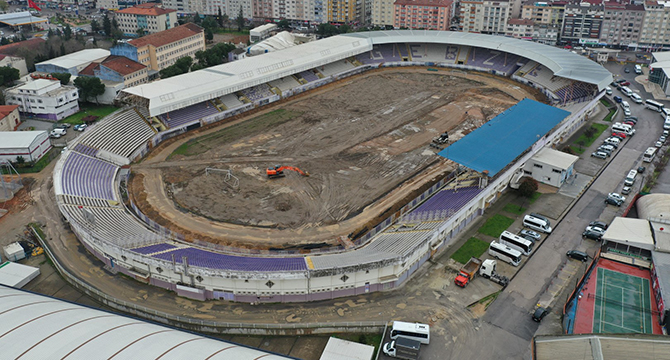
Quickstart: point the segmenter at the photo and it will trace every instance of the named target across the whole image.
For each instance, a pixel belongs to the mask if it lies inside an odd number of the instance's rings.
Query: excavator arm
[[[303,176],[309,176],[309,173],[305,172],[300,169],[296,167],[290,166],[282,166],[276,165],[278,166],[273,166],[266,169],[266,173],[269,179],[270,178],[274,178],[283,177],[284,175],[283,171],[286,170],[290,170],[295,171],[302,175]]]

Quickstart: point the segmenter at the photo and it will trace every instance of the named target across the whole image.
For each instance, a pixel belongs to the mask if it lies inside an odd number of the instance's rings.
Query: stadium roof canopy
[[[48,22],[48,19],[39,17],[32,15],[30,12],[26,11],[24,12],[17,12],[4,14],[0,15],[0,23],[12,26],[28,25],[33,24]]]
[[[2,357],[9,359],[23,358],[30,359],[100,359],[104,358],[141,359],[208,359],[243,360],[260,359],[267,360],[294,359],[244,346],[201,336],[127,317],[0,285],[0,336],[2,345]]]
[[[554,335],[536,336],[533,340],[534,350],[533,359],[538,360],[626,360],[630,359],[645,360],[665,359],[670,351],[670,340],[667,336],[644,334],[608,334],[606,335]]]
[[[528,99],[524,99],[472,132],[440,152],[439,155],[478,172],[488,171],[488,175],[492,177],[505,167],[546,134],[570,114],[568,111],[560,109]]]
[[[339,35],[260,55],[200,70],[123,90],[126,94],[131,94],[148,100],[149,115],[154,116],[216,98],[253,86],[265,83],[372,50],[374,45],[390,43],[440,43],[481,47],[513,53],[533,60],[547,67],[559,76],[596,85],[602,91],[612,80],[611,73],[595,62],[566,50],[532,42],[497,36],[467,33],[423,30],[394,30],[389,31],[365,32]]]

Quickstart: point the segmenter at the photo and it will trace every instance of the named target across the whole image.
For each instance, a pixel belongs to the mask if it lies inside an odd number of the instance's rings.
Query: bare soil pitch
[[[312,95],[275,106],[266,113],[189,140],[177,148],[167,161],[150,167],[159,169],[165,193],[180,210],[220,223],[247,225],[269,229],[306,229],[334,225],[357,216],[366,208],[397,191],[410,192],[418,187],[398,189],[400,184],[426,176],[435,176],[435,169],[444,174],[454,169],[456,165],[435,155],[436,151],[428,146],[432,139],[445,131],[449,131],[451,141],[456,141],[517,102],[520,94],[509,95],[499,83],[488,77],[467,76],[473,79],[444,72],[426,74],[425,69],[394,69],[364,75],[349,79],[325,91],[317,91]],[[311,174],[307,177],[288,170],[284,178],[268,179],[264,170],[271,165],[294,165]],[[225,182],[226,174],[205,174],[206,167],[229,170],[239,181],[239,186],[234,186],[234,179]],[[136,198],[146,199],[146,188],[136,183],[130,187]],[[146,182],[151,172],[144,172],[141,165],[133,167],[139,181]],[[512,87],[526,97],[536,97],[516,86]]]

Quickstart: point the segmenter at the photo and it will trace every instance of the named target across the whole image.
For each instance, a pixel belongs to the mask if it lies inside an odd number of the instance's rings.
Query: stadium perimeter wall
[[[357,266],[292,272],[265,272],[243,273],[201,268],[160,260],[145,256],[95,238],[81,225],[71,221],[72,229],[89,251],[110,267],[142,282],[174,291],[181,296],[200,300],[219,299],[247,302],[295,302],[320,300],[397,288],[415,273],[426,260],[439,253],[466,227],[500,196],[513,176],[527,160],[543,147],[558,143],[577,129],[587,120],[587,114],[596,106],[602,92],[591,101],[567,118],[549,135],[541,139],[511,165],[475,198],[432,232],[407,255],[390,260],[367,262]],[[221,113],[202,120],[199,124],[181,127],[170,132],[157,134],[152,140],[133,153],[133,160],[146,154],[150,148],[169,138],[206,123],[216,122],[232,115]],[[364,71],[364,68],[322,80],[321,85]],[[387,63],[383,66],[418,65],[417,63]],[[272,289],[265,291],[260,289],[268,289],[267,281],[273,281]],[[343,284],[342,275],[348,276],[347,286]],[[67,212],[61,209],[66,217]]]

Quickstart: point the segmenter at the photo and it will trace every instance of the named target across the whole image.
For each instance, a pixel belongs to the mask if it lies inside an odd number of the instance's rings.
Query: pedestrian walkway
[[[657,100],[670,100],[666,95],[658,84],[649,81],[647,75],[640,75],[635,78],[635,81],[643,86],[646,92],[652,94],[653,98]]]
[[[573,176],[569,177],[566,181],[561,187],[558,192],[563,195],[573,198],[580,196],[583,191],[587,188],[593,179],[593,177],[588,175],[575,172]]]

